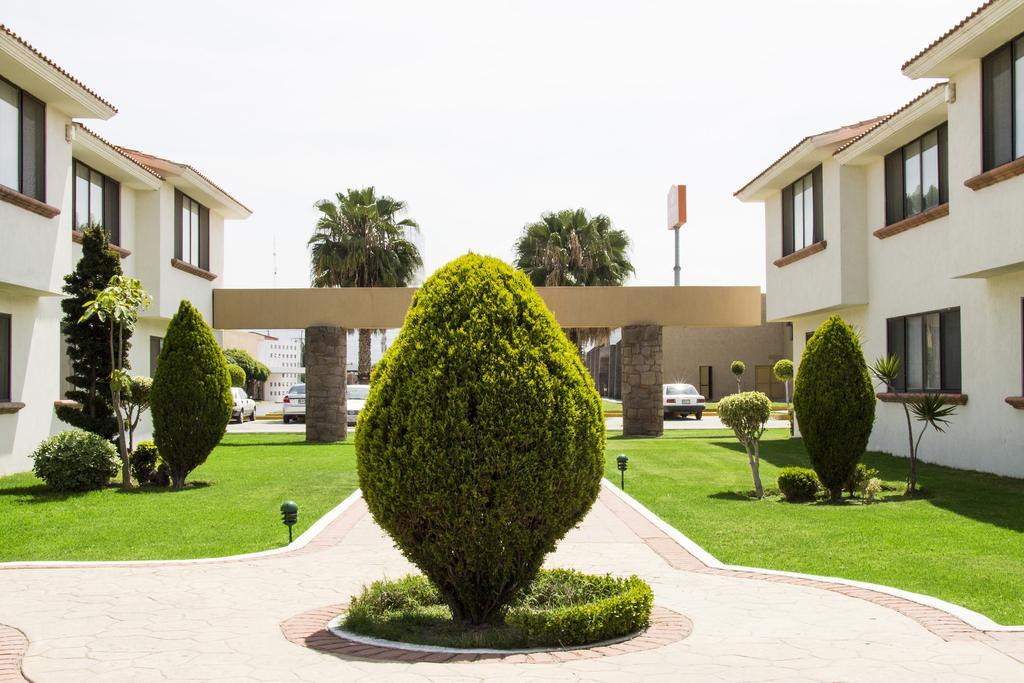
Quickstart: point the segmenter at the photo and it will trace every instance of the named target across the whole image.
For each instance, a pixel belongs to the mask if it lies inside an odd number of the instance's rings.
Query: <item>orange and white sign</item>
[[[673,230],[679,229],[686,221],[686,185],[673,185],[668,194],[668,229]]]

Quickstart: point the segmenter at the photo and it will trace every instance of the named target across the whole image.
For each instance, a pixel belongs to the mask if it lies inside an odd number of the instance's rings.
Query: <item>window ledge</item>
[[[60,209],[56,208],[27,195],[21,193],[5,186],[0,185],[0,200],[20,207],[47,218],[52,218],[60,214]]]
[[[975,176],[964,181],[964,185],[972,190],[976,191],[1014,177],[1024,174],[1024,157],[1022,157]]]
[[[1009,397],[1005,398],[1005,402],[1014,408],[1020,410],[1024,410],[1024,396],[1017,396],[1013,397]]]
[[[947,202],[920,213],[877,230],[873,233],[876,238],[884,239],[906,231],[943,217],[948,216],[949,212],[949,204]]]
[[[823,240],[801,249],[774,261],[773,264],[777,267],[783,267],[822,251],[827,247],[827,241]]]
[[[131,255],[132,252],[118,245],[112,244],[107,244],[110,251],[118,255],[122,259]],[[72,241],[78,244],[82,244],[84,235],[83,235],[82,231],[74,230],[72,232]]]
[[[15,413],[21,410],[25,407],[25,403],[21,402],[0,402],[0,414],[8,414]]]
[[[74,400],[58,399],[53,402],[54,407],[55,409],[62,408],[82,409],[82,404]]]
[[[171,263],[172,267],[202,278],[211,281],[215,280],[218,276],[215,274],[195,266],[177,258],[172,258]]]
[[[904,403],[915,400],[919,400],[929,395],[936,395],[940,396],[945,404],[958,405],[966,405],[968,401],[968,395],[960,393],[936,392],[883,392],[876,395],[880,401],[888,403]]]

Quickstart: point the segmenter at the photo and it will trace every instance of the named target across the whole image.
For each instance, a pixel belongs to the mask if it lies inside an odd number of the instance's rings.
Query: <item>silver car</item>
[[[706,405],[705,399],[692,384],[676,383],[674,384],[664,384],[663,389],[663,409],[665,418],[678,415],[684,418],[689,414],[693,414],[697,420],[701,419]]]
[[[244,389],[237,387],[232,387],[231,392],[233,401],[232,418],[241,423],[245,421],[247,414],[252,421],[256,421],[256,402],[247,395]]]
[[[286,424],[296,421],[305,421],[305,402],[306,390],[304,382],[292,386],[284,397],[282,406],[283,422]]]
[[[368,396],[369,386],[367,385],[354,384],[347,387],[347,424],[351,426],[356,424],[360,411],[364,407],[367,396]]]

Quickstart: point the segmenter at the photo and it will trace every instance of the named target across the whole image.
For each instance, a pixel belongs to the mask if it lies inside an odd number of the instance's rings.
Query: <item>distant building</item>
[[[785,386],[774,378],[772,367],[776,361],[792,356],[792,327],[786,323],[768,323],[764,321],[765,301],[762,295],[762,324],[757,327],[706,328],[684,327],[664,327],[662,345],[663,383],[691,383],[711,402],[737,391],[737,383],[729,368],[733,360],[742,360],[746,366],[746,372],[742,378],[743,391],[759,390],[778,402],[785,399]],[[620,356],[620,336],[616,330],[610,338],[610,344],[592,349],[586,354],[586,364],[602,396],[619,399],[621,395]]]

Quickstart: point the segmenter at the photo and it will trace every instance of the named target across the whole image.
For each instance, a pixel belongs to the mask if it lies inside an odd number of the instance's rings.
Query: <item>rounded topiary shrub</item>
[[[792,502],[806,502],[814,499],[820,487],[820,483],[816,474],[812,469],[800,467],[785,467],[780,470],[778,476],[778,487],[786,499]]]
[[[246,380],[246,375],[244,370],[239,365],[229,362],[227,366],[230,376],[231,386],[236,387],[244,387]]]
[[[51,488],[60,491],[76,492],[102,489],[119,472],[120,460],[116,447],[112,443],[93,433],[78,429],[73,429],[55,435],[43,441],[32,455],[34,461],[33,472]]]
[[[840,500],[843,487],[853,474],[857,463],[865,451],[874,421],[876,399],[857,332],[836,314],[823,323],[809,340],[802,356],[795,384],[794,407],[797,420],[810,461],[824,488],[829,491],[832,501]]]
[[[169,469],[165,463],[160,459],[156,444],[152,441],[143,441],[138,444],[132,454],[130,459],[132,475],[139,485],[148,485],[165,487],[170,484]]]
[[[230,377],[226,361],[207,323],[188,301],[182,301],[178,311],[169,323],[157,364],[151,396],[154,437],[160,456],[167,465],[174,488],[182,489],[189,473],[204,462],[223,436],[233,408]]]
[[[603,467],[604,425],[600,398],[579,356],[525,276],[499,260],[470,254],[447,264],[430,277],[414,297],[402,331],[375,369],[366,406],[361,412],[355,440],[360,484],[371,513],[404,553],[435,584],[455,620],[475,624],[500,621],[504,608],[535,578],[546,553],[587,514],[598,494]]]

